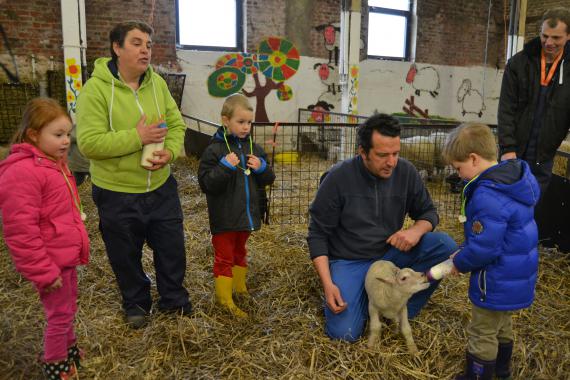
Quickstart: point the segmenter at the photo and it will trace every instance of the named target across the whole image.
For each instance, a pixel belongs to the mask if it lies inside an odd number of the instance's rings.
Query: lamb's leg
[[[405,339],[409,352],[414,355],[417,355],[419,352],[412,335],[411,327],[409,323],[408,318],[407,306],[404,306],[399,315],[401,332]]]
[[[368,348],[372,348],[376,342],[380,334],[381,328],[380,316],[378,310],[369,302],[369,329]]]

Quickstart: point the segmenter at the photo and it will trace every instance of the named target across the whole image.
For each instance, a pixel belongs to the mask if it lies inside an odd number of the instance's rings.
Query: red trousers
[[[232,272],[232,267],[235,266],[247,267],[246,254],[247,254],[246,243],[250,235],[250,231],[233,231],[231,232],[225,232],[216,234],[212,236],[212,243],[214,248],[215,254],[213,271],[214,273],[214,277],[222,276],[229,277],[233,277]]]
[[[68,353],[68,348],[76,343],[76,338],[74,330],[74,320],[77,310],[77,275],[76,268],[64,268],[61,273],[62,283],[62,287],[50,293],[43,291],[39,291],[41,301],[43,305],[47,323],[44,333],[44,361],[51,362],[61,361],[67,359]]]

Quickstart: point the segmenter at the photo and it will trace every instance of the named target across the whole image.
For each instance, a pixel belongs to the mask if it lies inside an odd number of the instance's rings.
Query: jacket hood
[[[523,48],[523,52],[527,55],[531,57],[540,57],[541,53],[542,46],[541,44],[540,37],[536,37],[525,44]],[[564,60],[569,59],[570,49],[570,40],[565,44],[564,51],[562,57]]]
[[[106,57],[104,58],[99,58],[95,61],[94,70],[92,76],[100,79],[108,83],[114,83],[117,85],[128,86],[119,79],[118,74],[114,75],[114,71],[116,71],[116,66],[114,62],[112,62],[111,58]],[[152,76],[153,70],[150,64],[147,69],[144,74],[143,73],[144,78],[141,83],[141,87],[147,83],[150,82]]]
[[[54,161],[46,156],[46,155],[33,145],[28,143],[13,144],[10,149],[10,154],[4,160],[0,162],[0,176],[2,176],[6,169],[15,163],[24,159],[31,158],[41,157],[47,160]]]
[[[235,141],[249,141],[249,138],[250,134],[249,134],[242,139],[241,139],[234,135],[228,132],[226,135],[226,130],[224,126],[220,126],[212,137],[212,141],[220,141],[225,143],[224,135],[224,133],[228,142]]]
[[[467,186],[465,190],[465,195],[468,199],[477,187],[488,187],[494,190],[502,193],[520,203],[531,206],[536,205],[540,196],[540,192],[538,184],[527,163],[519,159],[504,161],[486,170],[474,181]]]

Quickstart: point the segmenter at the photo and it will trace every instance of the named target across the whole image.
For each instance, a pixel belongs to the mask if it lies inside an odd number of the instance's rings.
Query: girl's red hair
[[[28,135],[28,131],[32,130],[39,133],[44,126],[61,117],[67,117],[71,122],[71,119],[66,111],[58,102],[53,99],[44,97],[40,97],[32,99],[28,102],[24,110],[21,123],[12,140],[13,144],[25,142],[33,144],[33,142]]]

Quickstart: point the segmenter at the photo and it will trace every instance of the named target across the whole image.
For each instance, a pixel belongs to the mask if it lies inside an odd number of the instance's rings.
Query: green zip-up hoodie
[[[172,161],[177,158],[184,142],[185,124],[174,100],[169,91],[165,81],[149,67],[139,88],[136,92],[121,80],[115,77],[108,66],[110,58],[98,58],[95,63],[95,67],[92,77],[87,81],[78,98],[77,107],[77,138],[79,149],[90,161],[90,173],[92,181],[96,186],[116,192],[141,193],[152,191],[164,184],[170,174],[169,164],[156,171],[148,171],[140,165],[143,145],[136,129],[136,125],[143,114],[147,116],[146,123],[156,122],[163,114],[169,129],[163,146],[171,152]]]

